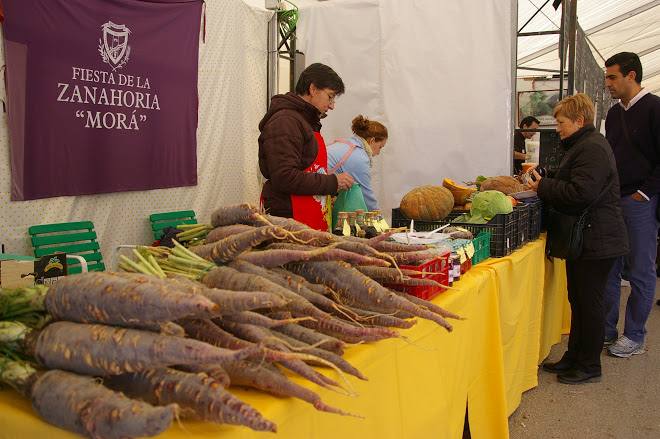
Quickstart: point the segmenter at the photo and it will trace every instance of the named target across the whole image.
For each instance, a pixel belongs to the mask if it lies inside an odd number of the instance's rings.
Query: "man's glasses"
[[[335,103],[337,97],[335,94],[331,94],[329,93],[324,90],[322,90],[327,96],[328,98],[330,103],[333,104]]]

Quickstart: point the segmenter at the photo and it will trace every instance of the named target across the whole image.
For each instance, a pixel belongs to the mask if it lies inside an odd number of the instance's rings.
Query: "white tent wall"
[[[480,175],[501,175],[510,173],[512,66],[512,18],[516,2],[495,2],[488,0],[465,2],[440,2],[436,0],[417,0],[404,2],[393,0],[340,0],[321,2],[299,1],[298,47],[305,55],[307,64],[321,62],[332,66],[346,83],[346,94],[338,99],[336,107],[323,122],[323,134],[327,142],[350,134],[350,122],[355,115],[362,114],[383,122],[389,129],[389,141],[382,154],[375,161],[376,187],[381,209],[388,216],[392,207],[397,207],[402,196],[413,187],[424,184],[440,184],[445,176],[461,181]]]
[[[194,208],[199,219],[208,222],[211,212],[216,206],[244,202],[258,202],[259,191],[257,157],[258,122],[266,110],[266,48],[267,22],[273,14],[261,8],[252,7],[240,0],[227,0],[222,2],[206,2],[206,41],[200,43],[199,76],[199,123],[197,135],[198,185],[193,187],[73,197],[61,197],[41,200],[17,202],[10,202],[10,188],[9,149],[6,112],[2,117],[0,132],[0,241],[9,253],[32,254],[26,229],[31,225],[58,222],[89,220],[94,222],[106,262],[110,264],[115,247],[120,244],[150,243],[152,239],[148,218],[151,213]]]

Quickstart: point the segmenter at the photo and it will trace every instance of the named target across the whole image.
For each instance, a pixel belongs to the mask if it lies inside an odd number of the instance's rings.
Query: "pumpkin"
[[[499,176],[488,178],[481,183],[480,188],[481,191],[492,190],[496,190],[502,192],[507,195],[518,192],[521,192],[525,190],[525,186],[518,181],[518,180],[513,177],[509,176]]]
[[[429,221],[438,221],[444,219],[451,211],[454,205],[454,198],[451,192],[447,189],[441,186],[424,185],[413,189],[402,198],[400,205],[401,212],[408,218],[416,220]]]
[[[470,196],[477,191],[476,188],[472,188],[464,186],[459,185],[452,180],[447,178],[443,179],[443,187],[447,188],[452,194],[454,198],[455,204],[462,205],[466,204],[467,201]]]

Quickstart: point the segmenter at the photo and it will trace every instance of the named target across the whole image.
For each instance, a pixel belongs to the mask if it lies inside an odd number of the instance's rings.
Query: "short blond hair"
[[[583,93],[578,93],[572,96],[568,96],[561,100],[555,107],[553,113],[553,117],[563,116],[574,122],[581,116],[584,118],[584,124],[593,124],[595,115],[595,107],[590,97]]]

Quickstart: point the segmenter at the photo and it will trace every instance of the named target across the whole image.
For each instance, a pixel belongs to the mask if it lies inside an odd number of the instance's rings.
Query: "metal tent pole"
[[[265,0],[265,7],[276,12],[268,23],[267,46],[267,108],[270,104],[271,98],[278,93],[278,75],[279,71],[278,60],[278,39],[279,35],[278,31],[279,27],[277,10],[279,9],[279,1]]]

